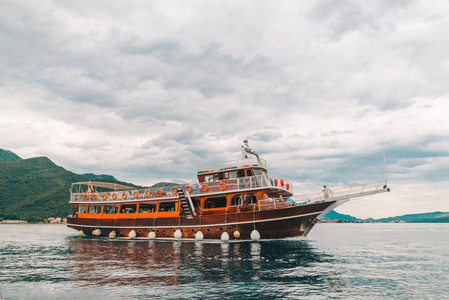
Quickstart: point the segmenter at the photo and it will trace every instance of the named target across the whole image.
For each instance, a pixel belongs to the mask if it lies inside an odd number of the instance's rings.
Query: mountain
[[[352,222],[358,221],[362,221],[362,220],[357,218],[350,215],[341,214],[333,210],[332,210],[329,212],[320,219],[323,220],[327,220],[332,221],[330,220],[347,221],[354,221]]]
[[[14,153],[8,150],[5,150],[0,148],[0,162],[8,162],[20,160],[22,159]]]
[[[168,182],[160,182],[158,183],[157,183],[151,186],[152,188],[161,187],[171,186],[178,185],[178,183]]]
[[[54,164],[51,160],[46,157],[38,157],[34,158],[0,163],[0,217],[7,219],[19,219],[26,220],[30,222],[38,222],[46,218],[53,216],[67,216],[70,210],[70,205],[68,204],[70,183],[78,181],[86,181],[86,178],[68,171]]]
[[[449,222],[449,212],[441,212],[437,211],[437,212],[426,213],[414,214],[409,214],[405,215],[386,218],[379,219],[373,221],[375,222],[382,222],[386,223],[395,222],[418,223],[445,223]]]
[[[111,175],[104,174],[98,175],[91,173],[82,174],[82,176],[84,176],[92,180],[100,179],[117,180],[116,178]]]
[[[87,177],[70,172],[56,165],[48,157],[38,157],[34,158],[0,162],[0,219],[18,219],[25,220],[29,222],[39,222],[50,217],[64,217],[72,213],[72,206],[68,203],[70,194],[69,190],[73,182],[90,181]],[[115,180],[105,179],[95,179],[99,181],[115,182],[121,184],[138,187],[132,184]],[[11,152],[7,156],[13,158],[19,157]],[[3,158],[8,151],[1,152]]]
[[[333,210],[324,216],[321,220],[326,221],[341,221],[360,222],[371,223],[375,222],[384,223],[397,223],[401,222],[412,223],[449,223],[449,212],[436,212],[428,213],[410,214],[399,216],[384,218],[376,219],[370,218],[362,220],[355,217],[349,215],[341,214]]]

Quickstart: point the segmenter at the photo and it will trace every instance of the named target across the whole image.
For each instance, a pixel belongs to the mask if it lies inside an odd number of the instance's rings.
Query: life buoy
[[[122,194],[122,199],[127,199],[127,194],[125,193]]]
[[[108,196],[107,194],[103,194],[102,197],[103,200],[106,200]]]
[[[219,185],[219,189],[220,191],[224,191],[226,188],[227,187],[225,183],[223,182],[222,181]]]
[[[112,195],[112,199],[115,200],[116,200],[117,196],[115,193]]]
[[[137,191],[136,191],[133,193],[133,197],[136,198],[140,197],[139,196],[139,192]]]
[[[206,192],[208,189],[208,185],[207,184],[203,184],[201,188],[202,193],[203,192]]]
[[[286,187],[286,189],[289,190],[289,184],[287,182]]]
[[[193,191],[191,190],[193,190],[191,186],[187,186],[186,191],[189,193]]]
[[[178,192],[177,188],[175,187],[172,188],[172,193],[175,194],[179,193]]]
[[[278,184],[278,182],[276,178],[274,181],[274,185],[277,186]]]
[[[92,198],[93,198],[93,201],[96,201],[98,197],[97,194],[94,194]]]
[[[159,198],[162,194],[162,191],[160,190],[159,189],[156,193],[156,194]]]
[[[84,200],[88,200],[89,196],[87,194],[85,195],[84,196]]]
[[[284,182],[282,178],[280,181],[281,186],[284,187]]]
[[[150,197],[152,193],[151,192],[150,190],[146,190],[145,192],[145,196],[148,197]]]

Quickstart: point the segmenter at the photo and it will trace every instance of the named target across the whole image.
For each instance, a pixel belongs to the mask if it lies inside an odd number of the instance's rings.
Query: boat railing
[[[256,158],[249,158],[245,159],[241,159],[229,161],[210,164],[197,166],[197,170],[198,174],[205,174],[213,172],[226,171],[230,171],[243,168],[254,167],[261,167],[267,169],[267,164],[265,160],[261,158],[259,162]]]
[[[265,174],[261,175],[243,177],[223,180],[217,181],[211,181],[200,183],[189,193],[193,196],[214,192],[234,191],[265,187],[272,187],[282,189],[289,192],[293,193],[293,189],[290,182],[282,179],[277,179],[277,177],[269,177]]]
[[[170,198],[177,197],[176,194],[177,193],[176,189],[184,188],[188,185],[183,184],[183,185],[170,186],[147,188],[138,189],[121,191],[103,191],[99,192],[95,191],[72,192],[70,202],[84,202],[88,201],[97,202],[105,201],[112,202],[120,202],[124,201],[127,202],[131,201],[152,200],[156,200],[159,198]]]
[[[367,195],[377,194],[389,191],[386,180],[382,180],[380,181],[346,187],[329,188],[329,190],[324,192],[299,195],[292,197],[291,199],[298,204],[302,204],[322,202],[329,201],[335,201],[360,197]]]
[[[278,198],[272,198],[262,199],[258,201],[258,210],[271,210],[276,209],[287,208],[296,205],[296,203],[290,200],[292,199],[285,197],[280,197]]]
[[[291,183],[285,180],[272,176],[268,177],[265,173],[261,175],[237,178],[199,183],[189,186],[185,184],[174,186],[158,187],[119,191],[103,191],[105,192],[88,191],[72,192],[70,202],[100,202],[105,201],[112,202],[127,202],[147,200],[157,200],[161,198],[172,198],[177,197],[176,193],[176,189],[182,188],[190,190],[189,193],[190,196],[195,196],[212,193],[225,192],[251,189],[265,187],[271,187],[280,189],[288,192],[293,193],[293,189]]]

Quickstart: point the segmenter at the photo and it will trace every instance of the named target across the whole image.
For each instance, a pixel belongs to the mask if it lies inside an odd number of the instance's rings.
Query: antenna
[[[262,163],[260,159],[258,154],[257,154],[250,148],[248,144],[248,140],[243,140],[244,146],[242,146],[242,150],[243,158],[245,159],[249,158],[247,157],[247,153],[251,154],[255,156],[256,156],[257,161],[260,166],[262,166]]]
[[[386,160],[385,152],[383,152],[384,164],[384,169],[386,182],[388,181],[387,176]]]

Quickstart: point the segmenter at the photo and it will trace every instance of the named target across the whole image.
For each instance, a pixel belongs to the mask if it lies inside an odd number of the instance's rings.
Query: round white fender
[[[132,230],[130,231],[128,236],[132,239],[136,237],[136,233],[135,230]]]
[[[148,237],[150,239],[155,239],[156,237],[156,233],[154,231],[150,231],[152,232],[149,232]]]
[[[259,240],[260,238],[260,234],[255,228],[251,233],[250,237],[251,237],[252,240]]]
[[[234,233],[234,237],[237,238],[241,237],[240,236],[240,233],[237,229]]]
[[[79,236],[83,236],[84,234],[83,230],[80,230],[78,234]]]
[[[109,238],[116,238],[116,236],[117,236],[115,231],[111,231],[109,234]]]
[[[196,240],[202,240],[204,239],[204,235],[200,229],[196,234],[195,236]]]
[[[177,229],[174,234],[174,236],[177,240],[178,239],[182,238],[182,231],[179,229]]]
[[[229,241],[230,238],[228,233],[225,231],[224,231],[221,236],[221,240],[224,241]]]

